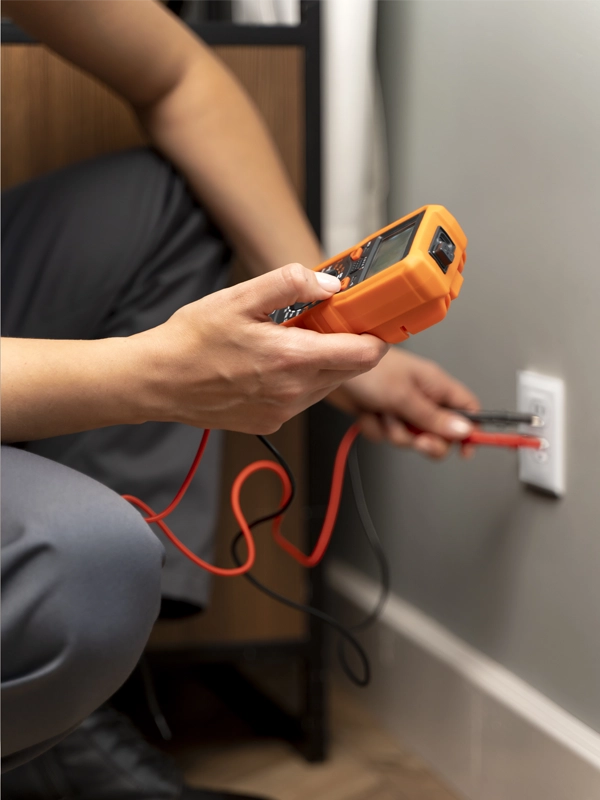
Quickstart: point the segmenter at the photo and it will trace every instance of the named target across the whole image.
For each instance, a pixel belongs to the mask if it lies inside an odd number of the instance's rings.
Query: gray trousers
[[[2,649],[3,752],[10,766],[31,758],[65,734],[119,687],[133,668],[143,648],[160,605],[162,547],[138,513],[118,496],[124,493],[136,494],[158,511],[167,505],[185,476],[199,442],[201,432],[179,424],[149,423],[139,426],[121,426],[2,448]],[[96,159],[62,170],[2,193],[2,335],[15,337],[88,339],[129,335],[161,324],[179,307],[223,287],[227,278],[229,249],[173,169],[151,150],[139,149]],[[221,437],[213,431],[200,470],[188,494],[170,518],[170,524],[187,545],[205,559],[211,558],[216,521]],[[168,545],[162,577],[162,595],[204,606],[210,590],[208,576]]]

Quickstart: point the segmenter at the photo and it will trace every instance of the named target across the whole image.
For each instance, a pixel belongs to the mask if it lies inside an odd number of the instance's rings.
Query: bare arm
[[[184,174],[202,202],[255,275],[297,261],[311,268],[322,259],[319,244],[297,199],[264,122],[244,90],[212,51],[161,5],[150,0],[123,3],[116,0],[30,0],[23,2],[4,2],[4,12],[62,56],[105,82],[131,103],[154,143]]]
[[[144,412],[139,400],[143,388],[132,336],[130,339],[110,339],[93,341],[37,340],[2,338],[2,442],[26,441],[116,424],[144,422]]]
[[[205,428],[220,428],[253,433],[271,433],[285,421],[321,399],[345,381],[375,367],[388,347],[375,337],[344,334],[325,336],[314,332],[274,325],[267,317],[272,310],[292,303],[325,299],[341,288],[338,280],[329,275],[319,276],[296,263],[215,293],[179,309],[165,324],[130,337],[85,341],[2,339],[2,439],[8,442],[30,440],[117,424],[135,424],[150,420],[178,422]]]
[[[320,247],[298,202],[260,115],[236,80],[205,45],[163,7],[149,0],[126,2],[116,0],[4,0],[3,11],[61,55],[108,84],[131,103],[154,143],[185,175],[198,196],[255,275],[297,260],[311,268],[321,260]],[[98,354],[106,344],[80,343],[63,344],[39,342],[36,358],[54,365],[34,378],[15,366],[5,378],[4,420],[21,420],[17,426],[10,423],[9,439],[30,438],[75,430],[129,420],[132,413],[135,418],[183,419],[185,415],[172,404],[148,418],[148,409],[133,411],[112,382],[119,379],[119,365],[105,372],[107,362],[102,357],[98,372],[73,368],[72,353]],[[451,424],[447,417],[428,422],[429,401],[452,395],[462,404],[477,402],[447,375],[441,382],[445,389],[422,394],[423,413],[414,413],[414,392],[395,400],[398,385],[427,385],[432,368],[426,363],[409,362],[397,351],[392,351],[370,381],[349,383],[331,398],[338,405],[371,421],[370,429],[396,443],[414,443],[398,423],[382,428],[377,418],[390,413],[419,422],[433,434],[431,454],[440,455],[448,449],[441,437]],[[328,393],[316,388],[315,375],[323,376],[322,368],[300,371],[290,355],[290,336],[281,332],[268,345],[273,348],[264,364],[296,365],[296,378],[308,380],[305,393],[288,388],[289,398],[300,392],[285,408],[297,411]],[[190,423],[243,428],[235,415],[201,413],[199,398],[195,414],[185,405]],[[313,356],[339,353],[330,338],[317,335],[303,344]],[[276,398],[281,387],[277,374],[266,374],[265,387]],[[331,390],[352,375],[332,375],[327,376]],[[282,401],[273,401],[274,419],[282,419]],[[103,374],[105,395],[96,393],[97,381]],[[173,385],[183,389],[177,375],[173,375]],[[163,361],[163,382],[170,371]],[[97,407],[97,397],[104,397],[104,408]],[[198,352],[202,352],[202,339],[196,339]],[[197,386],[209,386],[199,376]],[[26,408],[29,403],[36,413],[26,413]],[[50,408],[53,414],[37,418]]]

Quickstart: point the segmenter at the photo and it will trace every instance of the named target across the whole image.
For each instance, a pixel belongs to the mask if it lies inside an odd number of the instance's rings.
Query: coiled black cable
[[[353,497],[362,527],[372,551],[378,563],[380,575],[380,590],[378,599],[372,610],[360,621],[350,627],[350,631],[357,632],[365,630],[378,619],[387,601],[390,591],[390,572],[388,560],[373,522],[366,501],[360,471],[358,455],[358,437],[353,444],[349,454],[348,463]],[[339,639],[337,651],[341,667],[346,675],[350,671],[344,646],[344,639]]]
[[[276,592],[263,584],[249,572],[242,576],[259,590],[271,598],[291,608],[313,616],[333,628],[341,637],[338,648],[338,655],[341,667],[348,679],[361,688],[369,684],[371,676],[370,662],[364,649],[352,632],[365,629],[377,619],[386,601],[389,591],[389,566],[378,536],[368,511],[360,477],[355,441],[351,449],[349,461],[353,493],[359,516],[368,541],[377,559],[381,574],[381,590],[377,603],[372,611],[360,622],[350,627],[345,626],[333,617],[317,608],[295,601]],[[273,519],[286,511],[294,500],[296,486],[294,476],[289,466],[281,454],[265,436],[257,435],[259,439],[285,470],[291,485],[291,494],[287,501],[277,510],[254,521],[249,526],[250,530],[258,525]],[[348,662],[345,647],[349,643],[361,663],[361,674],[357,674]],[[231,550],[232,558],[238,567],[242,563],[237,551],[243,535],[240,530],[232,543]]]

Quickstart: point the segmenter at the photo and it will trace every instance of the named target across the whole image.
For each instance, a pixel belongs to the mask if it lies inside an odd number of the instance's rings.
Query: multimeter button
[[[436,238],[430,251],[429,251],[443,270],[445,272],[454,260],[454,255],[456,251],[456,246],[444,232],[440,230]]]
[[[320,271],[324,274],[328,274],[333,275],[337,278],[338,272],[337,265],[332,265]]]
[[[449,267],[454,260],[454,252],[456,248],[449,242],[438,241],[433,251],[433,254],[437,260],[441,262],[445,267]]]
[[[350,284],[351,280],[348,276],[341,280],[341,291],[345,290]]]
[[[350,257],[352,261],[357,261],[361,256],[363,252],[363,248],[359,247],[350,253]]]

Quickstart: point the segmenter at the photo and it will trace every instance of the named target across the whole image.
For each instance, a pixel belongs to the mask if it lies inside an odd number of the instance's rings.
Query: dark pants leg
[[[223,287],[226,281],[229,252],[221,237],[192,198],[182,180],[166,162],[149,149],[137,149],[100,158],[53,173],[4,193],[2,212],[3,263],[2,284],[2,335],[37,338],[97,338],[129,335],[161,324],[179,307]],[[149,423],[139,426],[121,426],[24,444],[26,450],[59,462],[92,477],[118,492],[138,495],[158,511],[169,503],[186,473],[200,440],[200,431],[177,424]],[[169,520],[174,530],[201,558],[211,558],[217,511],[220,435],[213,431],[200,470],[190,490]],[[163,595],[202,606],[207,603],[210,577],[168,545],[162,585]]]
[[[122,426],[3,448],[2,604],[2,682],[4,767],[13,767],[51,746],[119,688],[139,658],[158,610],[162,546],[138,513],[117,495],[128,492],[140,496],[158,510],[169,502],[186,473],[200,439],[200,431],[180,425],[150,424]],[[86,339],[128,335],[161,324],[179,307],[222,287],[227,278],[228,248],[172,168],[151,150],[140,149],[100,158],[53,173],[4,193],[2,201],[2,334],[17,337]],[[219,435],[214,431],[198,478],[170,520],[175,530],[201,557],[210,558],[216,517],[219,464]],[[162,594],[200,605],[206,604],[209,589],[208,576],[169,547],[162,583]]]

